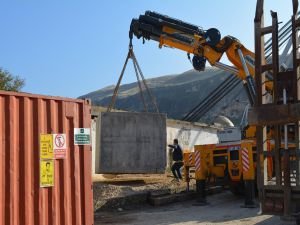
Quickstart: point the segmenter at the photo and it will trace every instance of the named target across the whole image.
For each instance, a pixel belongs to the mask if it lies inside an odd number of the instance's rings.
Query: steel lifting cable
[[[281,37],[284,36],[291,31],[291,26],[292,22],[291,19],[283,25],[279,30],[278,32],[278,36],[279,40],[283,38]],[[270,38],[266,41],[265,46],[266,46],[265,49],[270,48],[272,45],[272,38]],[[300,12],[298,12],[297,15],[297,17],[300,16]]]
[[[124,74],[129,58],[131,58],[131,56],[130,49],[129,51],[126,58],[121,74],[119,78],[116,86],[113,93],[112,99],[108,108],[107,107],[107,112],[110,112],[114,106],[115,104],[116,98],[119,90],[120,84]]]
[[[279,30],[278,32],[279,50],[283,44],[291,37],[292,25],[291,19],[283,25]],[[272,50],[272,37],[268,39],[265,44],[265,51],[266,59],[270,58],[272,55],[273,54],[269,52]],[[298,12],[296,16],[300,16],[300,12]]]
[[[242,81],[238,80],[235,80],[231,85],[230,83],[229,89],[226,90],[219,95],[214,98],[213,101],[207,103],[207,105],[202,108],[198,113],[194,119],[194,121],[197,121],[203,116],[211,109],[221,100],[233,89],[234,89],[236,85],[237,85]]]
[[[115,104],[116,98],[118,94],[119,88],[129,59],[132,59],[137,79],[138,85],[140,90],[141,98],[145,109],[148,113],[148,108],[144,97],[140,79],[139,80],[139,75],[141,76],[142,80],[142,81],[153,104],[157,113],[159,113],[159,111],[154,97],[151,93],[149,89],[147,84],[140,67],[135,56],[133,51],[133,47],[131,41],[130,42],[129,47],[129,51],[126,58],[121,74],[119,78],[116,86],[113,93],[112,99],[110,103],[108,109],[107,107],[107,112],[110,112],[114,106]]]
[[[278,45],[279,49],[281,49],[281,47],[292,37],[290,36],[285,36],[283,40],[282,38]],[[272,49],[269,51],[265,51],[266,56],[266,60],[267,60],[271,59],[272,53]]]
[[[213,99],[213,101],[209,102],[207,106],[208,107],[203,107],[201,111],[199,111],[197,115],[194,119],[194,121],[197,121],[203,116],[212,108],[221,100],[229,93],[239,84],[242,82],[237,78],[238,79],[234,81],[227,90],[221,93],[222,94]]]
[[[206,98],[197,105],[185,115],[182,119],[182,120],[186,121],[190,121],[190,120],[199,110],[205,104],[213,98],[213,95],[215,95],[219,93],[223,86],[227,85],[227,83],[231,82],[233,80],[233,76],[228,76],[223,83],[217,87],[214,91],[210,92],[210,93],[207,98]]]
[[[145,100],[141,84],[140,79],[138,75],[138,72],[136,64],[133,62],[135,73],[137,78],[140,91],[141,98],[144,106],[144,108],[146,111],[147,112],[148,112],[148,108],[146,103]]]
[[[285,32],[279,35],[278,36],[278,43],[279,47],[285,43],[287,39],[289,39],[291,36],[292,26],[288,27],[286,31],[283,31]],[[272,54],[272,42],[266,46],[265,49],[265,55],[270,54]]]
[[[233,76],[232,75],[233,79],[229,82],[228,81],[225,85],[221,85],[222,88],[213,94],[209,99],[209,100],[204,102],[201,106],[189,119],[190,122],[194,122],[197,121],[205,114],[216,104],[226,95],[232,90],[241,82],[237,77]]]
[[[195,118],[197,118],[199,114],[203,109],[205,107],[207,107],[207,105],[212,105],[208,102],[214,102],[214,99],[218,97],[217,96],[222,94],[226,89],[230,87],[232,82],[234,82],[235,79],[238,79],[233,75],[231,74],[226,80],[208,95],[204,100],[205,101],[200,102],[197,107],[196,107],[189,113],[190,115],[186,118],[184,119],[187,121],[195,121]]]
[[[183,118],[181,119],[185,121],[191,122],[195,121],[195,119],[197,116],[200,110],[201,111],[203,107],[203,106],[207,105],[208,102],[212,101],[213,97],[212,95],[215,95],[216,93],[220,93],[219,91],[215,89],[215,90],[208,95],[204,100],[205,101],[202,101],[195,107]],[[222,86],[223,88],[223,85],[221,85],[218,87]]]
[[[149,88],[144,77],[140,67],[135,56],[134,52],[132,50],[132,58],[137,67],[138,70],[140,75],[142,78],[143,83],[151,100],[153,105],[154,105],[156,112],[159,113],[158,107],[156,103],[156,101]]]
[[[279,29],[278,34],[278,40],[280,41],[282,39],[291,32],[292,28],[291,22],[289,20],[289,22],[284,25],[284,26]],[[265,49],[267,50],[271,49],[272,45],[272,38],[270,38],[266,41],[265,45]]]
[[[213,91],[205,101],[201,102],[200,107],[197,108],[189,117],[186,121],[193,122],[197,121],[207,112],[216,104],[227,94],[238,84],[240,83],[240,80],[238,78],[231,74],[232,75],[228,78],[231,78],[230,81],[223,84]],[[216,89],[220,88],[219,89],[219,90]]]

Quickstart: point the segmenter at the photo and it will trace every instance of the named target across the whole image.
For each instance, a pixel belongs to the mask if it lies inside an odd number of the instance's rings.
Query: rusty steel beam
[[[270,104],[259,107],[254,107],[249,109],[248,116],[248,121],[250,125],[257,125],[261,126],[270,125],[277,125],[289,123],[294,123],[300,120],[300,103],[296,103],[294,104],[280,105],[276,105]]]
[[[293,15],[295,16],[297,14],[298,8],[298,0],[293,0]]]
[[[262,65],[262,72],[264,72],[272,70],[272,64],[265,64],[267,65]]]
[[[264,0],[257,0],[256,9],[255,18],[254,20],[255,24],[258,23],[260,23],[262,19],[263,15],[263,12]]]
[[[298,71],[297,67],[299,66],[298,61],[299,63],[298,50],[298,37],[296,29],[299,25],[297,27],[296,21],[296,17],[294,14],[292,17],[292,44],[293,48],[292,52],[293,56],[293,87],[294,91],[293,96],[295,96],[294,101],[294,102],[298,101],[298,94],[297,92],[299,83],[298,78]]]
[[[264,0],[257,0],[256,12],[254,20],[255,44],[255,74],[256,74],[255,78],[257,94],[256,102],[254,104],[255,108],[262,105],[262,92],[263,94],[262,85],[262,79],[263,69],[261,65],[265,64],[264,53],[264,39],[263,35],[262,30],[264,23],[263,10]],[[265,172],[264,167],[265,161],[263,155],[263,150],[265,146],[264,139],[266,132],[266,128],[262,126],[256,126],[257,146],[257,152],[256,156],[257,160],[257,178],[258,196],[262,206],[264,206],[264,186]]]
[[[278,47],[278,20],[277,13],[272,11],[271,10],[272,22],[272,65],[273,83],[273,101],[274,103],[278,103],[279,95],[281,95],[282,94],[277,92],[279,92],[278,81],[279,64]]]

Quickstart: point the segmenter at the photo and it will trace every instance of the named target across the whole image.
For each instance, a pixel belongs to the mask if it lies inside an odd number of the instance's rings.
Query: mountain
[[[224,88],[221,92],[216,95],[216,89],[220,85],[225,83],[228,78],[233,75],[217,68],[207,67],[202,73],[194,70],[190,70],[178,75],[170,75],[149,79],[146,81],[151,93],[155,96],[160,112],[167,114],[168,118],[180,119],[201,102],[207,100],[214,95],[222,99],[211,108],[207,107],[209,111],[198,121],[206,123],[213,123],[216,117],[220,115],[228,117],[235,125],[239,125],[246,105],[249,103],[241,81],[234,88],[229,86]],[[141,99],[137,82],[134,83],[126,84],[120,86],[119,92],[115,107],[116,108],[129,111],[144,111],[144,107]],[[80,98],[90,98],[93,105],[104,106],[108,106],[110,102],[115,86],[109,86],[104,88],[79,97]],[[145,97],[147,103],[150,103],[150,99],[144,90]],[[223,97],[223,95],[228,88],[231,91]],[[152,106],[150,111],[155,111]]]

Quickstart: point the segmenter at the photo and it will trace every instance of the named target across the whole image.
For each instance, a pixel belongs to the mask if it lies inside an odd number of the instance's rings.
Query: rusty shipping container
[[[74,128],[90,128],[90,105],[88,101],[36,95],[20,93],[0,91],[0,225],[93,225],[92,189],[91,168],[91,158],[92,154],[90,145],[74,145]],[[54,186],[50,187],[40,187],[40,165],[39,142],[40,134],[54,134],[61,133],[66,134],[67,145],[65,159],[54,159]]]

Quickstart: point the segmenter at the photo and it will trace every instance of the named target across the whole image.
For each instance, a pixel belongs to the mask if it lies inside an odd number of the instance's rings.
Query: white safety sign
[[[66,158],[66,151],[67,147],[66,134],[53,134],[53,140],[54,158],[57,159],[62,159]]]
[[[90,128],[74,128],[74,144],[77,145],[90,145]]]

